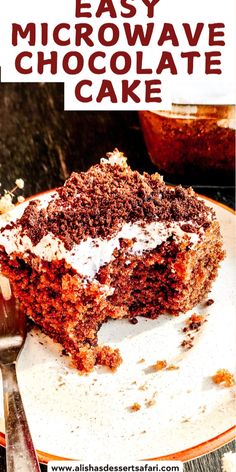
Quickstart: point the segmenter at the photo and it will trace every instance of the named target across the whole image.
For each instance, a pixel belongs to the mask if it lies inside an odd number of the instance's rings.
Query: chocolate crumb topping
[[[129,167],[116,164],[103,163],[92,167],[86,172],[72,174],[62,187],[58,188],[54,198],[50,202],[46,209],[41,209],[38,201],[30,202],[19,222],[22,226],[23,233],[28,235],[34,244],[38,243],[43,236],[50,232],[63,241],[66,248],[70,250],[75,242],[77,244],[89,237],[94,238],[110,238],[120,230],[123,224],[143,221],[148,223],[154,221],[168,222],[177,221],[183,222],[181,230],[189,232],[198,232],[202,226],[206,228],[209,224],[209,214],[211,219],[213,213],[202,201],[198,200],[191,189],[185,189],[180,186],[171,189],[165,185],[158,174],[150,175],[146,173],[142,175],[136,171],[132,171]]]
[[[42,238],[47,232],[46,222],[47,218],[45,209],[40,209],[39,201],[35,200],[30,202],[26,208],[20,220],[20,224],[22,225],[22,228],[26,230],[26,233],[30,238],[33,244],[36,245]]]
[[[182,347],[187,350],[191,349],[193,346],[193,340],[191,339],[186,339],[182,341],[181,346]]]

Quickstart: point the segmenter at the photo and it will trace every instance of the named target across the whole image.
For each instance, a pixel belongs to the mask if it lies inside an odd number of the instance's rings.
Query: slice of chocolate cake
[[[28,202],[21,216],[15,221],[4,226],[0,233],[0,257],[2,273],[9,278],[16,296],[29,316],[50,336],[61,343],[81,372],[88,372],[97,364],[106,365],[113,369],[121,362],[119,351],[106,346],[97,346],[97,331],[106,319],[127,317],[131,319],[140,315],[152,318],[164,313],[177,314],[187,311],[200,301],[209,290],[217,274],[219,263],[224,257],[219,225],[212,210],[196,197],[191,189],[186,190],[181,187],[170,188],[165,185],[159,175],[140,174],[127,166],[125,158],[116,150],[84,173],[73,173],[64,186],[38,200]]]

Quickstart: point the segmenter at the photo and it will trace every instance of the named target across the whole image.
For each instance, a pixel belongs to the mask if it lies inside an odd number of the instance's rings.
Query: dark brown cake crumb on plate
[[[181,344],[181,348],[182,347],[187,350],[191,349],[192,348],[194,344],[193,343],[194,337],[190,337],[188,338],[183,340]]]
[[[212,299],[208,299],[206,302],[206,306],[212,306],[210,305],[214,304],[214,300]]]
[[[195,313],[194,313],[187,319],[185,323],[187,325],[183,328],[183,332],[185,333],[191,331],[199,331],[199,329],[202,325],[203,323],[207,321],[206,319],[206,315],[199,315]]]

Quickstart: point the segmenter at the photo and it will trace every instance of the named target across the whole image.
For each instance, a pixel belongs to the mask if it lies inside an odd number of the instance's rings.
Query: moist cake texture
[[[52,193],[27,203],[18,208],[17,219],[4,225],[0,231],[0,253],[1,271],[10,281],[16,296],[29,316],[51,337],[62,344],[64,349],[71,355],[74,363],[81,372],[89,372],[97,363],[114,369],[121,363],[121,357],[119,351],[108,346],[98,346],[97,333],[101,325],[110,318],[117,319],[125,317],[131,320],[141,315],[153,319],[164,313],[177,315],[188,310],[201,301],[210,289],[224,255],[218,222],[213,211],[196,197],[192,189],[184,189],[180,186],[172,188],[166,186],[159,174],[149,175],[130,170],[122,154],[116,150],[84,173],[73,173],[63,186]]]

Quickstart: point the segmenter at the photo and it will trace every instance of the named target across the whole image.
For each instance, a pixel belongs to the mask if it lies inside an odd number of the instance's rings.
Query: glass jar
[[[152,161],[163,175],[171,181],[192,184],[203,184],[233,185],[234,181],[235,161],[235,107],[231,105],[172,105],[171,111],[139,111],[139,116],[148,152]]]

